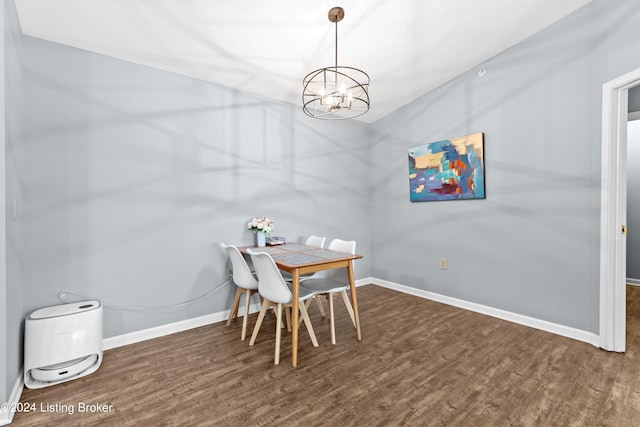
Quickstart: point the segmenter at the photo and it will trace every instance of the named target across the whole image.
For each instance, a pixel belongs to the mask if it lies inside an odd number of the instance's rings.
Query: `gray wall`
[[[305,117],[298,106],[273,102],[207,83],[30,38],[23,39],[25,73],[25,136],[22,142],[24,175],[25,311],[58,302],[57,293],[65,288],[121,306],[166,306],[198,297],[226,280],[225,255],[217,243],[250,244],[255,236],[244,228],[250,217],[266,215],[276,219],[277,234],[295,241],[311,233],[358,240],[366,260],[356,263],[356,275],[369,276],[371,259],[368,248],[370,200],[367,185],[369,166],[368,127],[357,122],[326,123]],[[181,309],[143,312],[108,310],[105,314],[105,333],[108,337],[227,309],[234,290],[228,286],[211,297]]]
[[[6,280],[5,299],[1,311],[6,322],[6,335],[0,336],[0,366],[6,367],[6,375],[3,379],[3,386],[0,390],[0,401],[4,402],[9,398],[22,364],[22,335],[23,297],[21,237],[21,218],[13,218],[13,199],[20,200],[21,177],[16,154],[15,145],[23,131],[22,122],[22,73],[19,60],[20,56],[19,47],[15,42],[20,33],[13,2],[3,2],[1,9],[3,28],[3,55],[4,65],[2,69],[4,77],[3,92],[4,107],[3,122],[5,126],[3,134],[5,145],[3,152],[5,156],[3,176],[7,180],[2,187],[6,194],[6,208],[2,212],[7,216],[1,221],[6,227],[6,239],[2,239],[2,243],[6,245]]]
[[[640,66],[640,45],[637,41],[640,11],[635,0],[598,0],[483,65],[488,71],[481,79],[474,69],[373,124],[372,169],[373,228],[380,231],[373,235],[374,256],[372,275],[376,277],[599,334],[599,254],[602,84]],[[485,132],[486,200],[409,203],[407,149],[415,145],[478,132]],[[448,257],[448,270],[440,270],[438,259]]]
[[[7,310],[7,276],[6,261],[7,257],[6,244],[6,194],[5,185],[6,181],[5,166],[5,149],[6,145],[5,130],[5,73],[4,60],[5,56],[4,35],[4,7],[0,5],[0,23],[2,23],[2,31],[0,34],[0,84],[0,88],[3,102],[0,107],[0,128],[2,132],[0,136],[0,245],[0,359],[0,402],[5,402],[12,388],[9,385],[13,380],[8,378],[8,371],[13,375],[14,370],[8,369],[7,360],[8,352],[6,348],[7,338],[7,325],[8,321]],[[0,414],[0,421],[2,417]]]
[[[640,120],[636,120],[628,123],[627,147],[627,221],[628,228],[627,243],[627,278],[640,280]]]

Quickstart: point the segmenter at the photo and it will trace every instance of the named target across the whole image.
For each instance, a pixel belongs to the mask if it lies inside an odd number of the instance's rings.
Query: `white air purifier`
[[[24,385],[31,389],[46,387],[79,378],[95,372],[100,366],[103,356],[102,344],[103,336],[103,307],[99,301],[83,301],[38,309],[27,317],[25,323],[24,358]]]

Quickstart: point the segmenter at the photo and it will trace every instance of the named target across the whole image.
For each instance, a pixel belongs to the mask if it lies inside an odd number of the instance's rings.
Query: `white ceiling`
[[[594,0],[270,0],[15,0],[23,32],[28,35],[238,89],[283,101],[301,104],[302,80],[306,74],[316,69],[334,64],[335,25],[328,21],[327,14],[332,6],[342,6],[346,16],[339,24],[338,65],[360,68],[370,75],[371,111],[357,119],[370,123],[389,113],[514,45]]]

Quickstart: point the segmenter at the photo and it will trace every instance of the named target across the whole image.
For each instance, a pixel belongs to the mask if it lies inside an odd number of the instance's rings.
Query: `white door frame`
[[[600,264],[600,347],[606,350],[620,352],[625,352],[626,316],[626,235],[622,233],[622,227],[626,226],[627,182],[626,176],[627,172],[626,139],[628,116],[628,89],[640,84],[640,68],[604,84],[603,90],[601,197]]]

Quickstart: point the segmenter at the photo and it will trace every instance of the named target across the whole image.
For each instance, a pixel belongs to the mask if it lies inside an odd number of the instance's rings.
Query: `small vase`
[[[257,246],[260,247],[265,247],[266,245],[266,234],[265,232],[257,231],[256,234]]]

